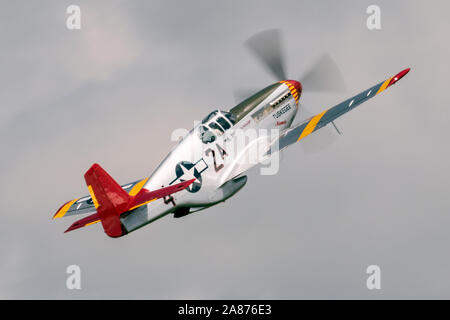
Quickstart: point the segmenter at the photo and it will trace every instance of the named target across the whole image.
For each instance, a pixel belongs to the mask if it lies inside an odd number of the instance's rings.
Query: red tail
[[[104,229],[107,234],[112,237],[118,237],[124,234],[120,221],[120,214],[124,212],[128,209],[132,199],[112,177],[101,167],[97,164],[93,164],[84,176],[91,196]]]
[[[195,179],[183,182],[167,187],[153,191],[143,188],[134,196],[129,195],[99,164],[93,164],[84,176],[91,196],[98,213],[74,223],[67,231],[76,229],[95,221],[97,214],[101,222],[106,233],[112,237],[119,237],[127,233],[120,221],[121,214],[152,201],[182,190],[188,187]]]

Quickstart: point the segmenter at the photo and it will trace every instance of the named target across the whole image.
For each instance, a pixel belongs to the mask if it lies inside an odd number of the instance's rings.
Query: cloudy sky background
[[[449,3],[445,1],[420,2],[413,1],[255,1],[78,1],[2,2],[0,13],[0,72],[1,221],[0,226],[0,298],[87,299],[113,298],[138,299],[244,298],[337,299],[450,298],[449,253],[450,232],[449,111],[448,83],[450,47],[447,41]],[[343,134],[330,147],[309,155],[296,145],[285,151],[279,174],[261,177],[258,170],[251,170],[246,188],[225,203],[179,220],[167,217],[120,239],[107,238],[99,224],[66,235],[62,233],[75,219],[50,219],[58,207],[69,199],[87,194],[83,174],[96,161],[122,184],[148,176],[174,144],[169,138],[175,128],[191,128],[193,123],[217,107],[228,109],[234,105],[233,89],[263,87],[274,81],[246,50],[242,43],[251,35],[273,27],[283,31],[289,77],[296,78],[323,52],[328,52],[338,64],[345,77],[347,92],[328,94],[304,94],[302,100],[315,114],[411,66],[411,72],[395,86],[336,121]],[[82,30],[72,32],[66,28],[66,9],[72,3],[82,7]],[[381,6],[382,30],[370,32],[366,27],[366,9],[371,3]],[[82,267],[82,290],[66,290],[66,268],[73,263]],[[366,267],[374,263],[382,267],[382,290],[366,289]]]

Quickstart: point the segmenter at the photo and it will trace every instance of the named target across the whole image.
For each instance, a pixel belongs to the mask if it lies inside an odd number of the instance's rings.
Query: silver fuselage
[[[255,94],[256,103],[251,97],[244,103],[226,112],[217,111],[210,114],[209,118],[198,124],[178,143],[153,173],[144,187],[149,190],[154,190],[176,183],[192,179],[197,179],[188,188],[163,199],[158,199],[141,208],[134,214],[121,218],[122,224],[130,232],[165,215],[182,209],[195,211],[218,203],[232,196],[246,184],[246,177],[242,177],[242,173],[260,162],[262,156],[266,154],[271,142],[282,133],[289,128],[298,110],[298,97],[294,98],[286,84],[278,83],[267,90],[264,96]],[[209,131],[204,134],[205,128]],[[224,114],[230,116],[228,119]]]

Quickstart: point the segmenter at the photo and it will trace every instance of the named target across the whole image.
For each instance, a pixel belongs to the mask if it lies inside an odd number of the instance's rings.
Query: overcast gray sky
[[[450,47],[447,40],[450,27],[448,1],[124,1],[10,1],[1,3],[0,27],[0,145],[1,149],[0,298],[94,298],[183,299],[248,298],[335,298],[339,299],[450,298],[449,253],[450,225],[448,124],[450,119],[448,89]],[[75,219],[50,219],[58,207],[69,199],[87,194],[83,174],[96,161],[122,184],[148,176],[174,144],[169,138],[173,129],[188,128],[213,109],[233,107],[233,89],[263,87],[274,81],[246,50],[242,43],[251,35],[271,27],[283,31],[289,77],[296,78],[323,52],[328,52],[338,64],[346,80],[347,92],[330,94],[304,94],[302,100],[315,114],[411,66],[411,72],[398,84],[336,121],[343,134],[330,147],[307,155],[297,145],[284,152],[280,173],[274,176],[260,176],[258,170],[250,171],[247,186],[225,203],[179,220],[167,217],[120,239],[107,238],[99,224],[68,234],[62,233]],[[82,267],[82,290],[66,290],[66,268],[73,263]],[[66,28],[66,7],[72,3],[81,6],[82,30],[71,31]],[[382,267],[382,290],[366,289],[366,268],[373,263]],[[366,28],[366,8],[373,3],[381,6],[381,30],[371,31]]]

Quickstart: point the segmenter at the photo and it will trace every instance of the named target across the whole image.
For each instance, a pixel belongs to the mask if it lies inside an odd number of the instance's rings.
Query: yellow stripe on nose
[[[288,88],[290,91],[296,102],[297,103],[298,103],[299,95],[296,89],[292,84],[287,81],[280,81],[280,83],[285,84]]]
[[[323,116],[328,110],[326,110],[321,113],[313,117],[308,123],[305,128],[302,132],[300,136],[297,141],[298,141],[313,132],[317,125],[320,120]]]

